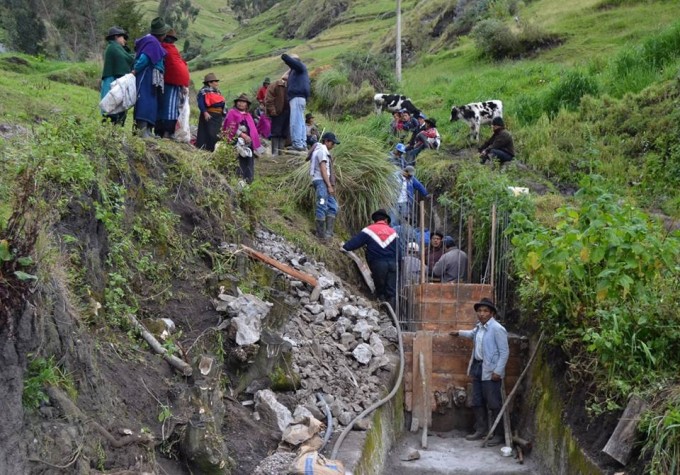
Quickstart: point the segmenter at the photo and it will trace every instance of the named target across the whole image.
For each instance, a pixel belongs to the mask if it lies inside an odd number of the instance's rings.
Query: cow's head
[[[451,110],[450,122],[452,122],[458,120],[462,118],[462,112],[460,108],[456,106],[453,106]]]

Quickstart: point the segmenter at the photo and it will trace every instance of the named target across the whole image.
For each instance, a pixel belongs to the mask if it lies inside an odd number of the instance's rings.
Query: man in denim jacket
[[[502,406],[502,381],[509,355],[509,347],[506,329],[499,323],[495,319],[497,312],[494,302],[484,297],[480,302],[473,304],[479,321],[473,330],[464,330],[449,332],[453,336],[467,338],[473,340],[473,349],[468,369],[468,373],[472,380],[472,406],[475,417],[475,432],[466,436],[466,440],[479,440],[485,437],[488,430],[488,412],[494,421]],[[494,436],[487,442],[487,446],[496,446],[503,442],[503,424],[498,424]]]

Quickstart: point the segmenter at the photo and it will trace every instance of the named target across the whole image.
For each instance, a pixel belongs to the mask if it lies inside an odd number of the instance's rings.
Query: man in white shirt
[[[333,168],[333,159],[330,152],[339,141],[332,132],[326,132],[321,136],[321,141],[315,144],[311,154],[310,175],[316,191],[316,206],[315,213],[317,237],[324,242],[333,236],[333,230],[335,221],[339,208],[335,195],[335,176]]]

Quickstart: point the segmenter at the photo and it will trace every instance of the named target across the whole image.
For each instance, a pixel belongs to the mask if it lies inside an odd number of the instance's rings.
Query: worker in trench
[[[473,343],[473,348],[467,374],[472,378],[472,407],[475,418],[475,428],[474,432],[466,436],[466,440],[479,440],[485,437],[489,429],[489,420],[494,422],[502,406],[502,380],[505,374],[505,369],[509,356],[509,347],[506,329],[496,320],[497,310],[493,302],[484,297],[480,302],[474,303],[474,309],[477,314],[478,324],[471,330],[462,330],[450,332],[451,336],[471,339]],[[503,424],[498,424],[493,437],[487,442],[487,446],[495,446],[504,442],[504,433]]]

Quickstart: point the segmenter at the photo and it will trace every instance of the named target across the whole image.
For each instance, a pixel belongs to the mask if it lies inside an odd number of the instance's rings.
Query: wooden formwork
[[[411,286],[408,290],[409,306],[413,311],[408,327],[415,332],[407,332],[403,333],[405,360],[404,386],[405,394],[405,410],[411,412],[418,421],[418,425],[422,427],[424,421],[431,421],[430,412],[443,409],[437,406],[438,394],[452,395],[457,387],[467,391],[470,380],[467,373],[472,347],[471,340],[450,336],[449,332],[457,330],[471,330],[478,321],[473,305],[484,297],[493,298],[493,287],[485,284],[446,284],[430,283]],[[527,341],[516,335],[509,334],[510,357],[506,369],[505,385],[508,391],[513,387],[521,372],[526,358]],[[422,352],[425,362],[425,374],[421,375],[419,369],[419,356]],[[423,394],[423,377],[427,393]]]

